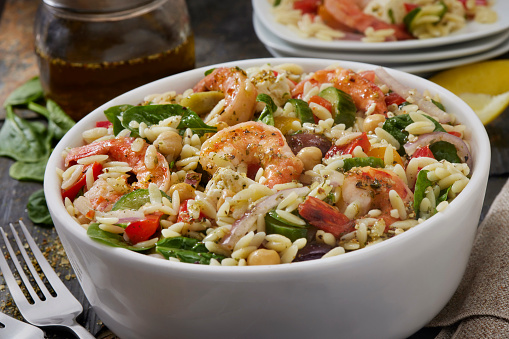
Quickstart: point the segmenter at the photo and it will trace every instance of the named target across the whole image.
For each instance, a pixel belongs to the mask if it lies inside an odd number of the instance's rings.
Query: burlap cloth
[[[437,338],[441,339],[452,338],[509,338],[509,181],[507,181],[492,205],[487,215],[479,227],[466,271],[460,284],[454,295],[445,307],[427,326],[433,327],[443,327]]]

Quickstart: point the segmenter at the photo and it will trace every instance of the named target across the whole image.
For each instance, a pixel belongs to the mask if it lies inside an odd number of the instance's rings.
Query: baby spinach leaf
[[[148,189],[138,189],[124,195],[113,205],[112,210],[122,210],[126,209],[137,210],[142,206],[150,201],[150,195]],[[171,201],[171,199],[164,191],[160,191],[163,197],[165,197]]]
[[[43,188],[34,192],[29,198],[27,205],[28,216],[34,223],[38,224],[51,225],[53,224],[46,201]]]
[[[264,102],[266,104],[259,117],[257,120],[258,121],[262,122],[268,125],[274,126],[275,125],[273,113],[278,109],[273,100],[269,95],[262,93],[257,96],[256,100],[260,102]]]
[[[420,170],[417,176],[414,193],[414,209],[416,216],[416,218],[419,218],[420,211],[420,207],[421,203],[425,196],[425,192],[427,187],[433,186],[433,182],[431,182],[427,177],[427,173],[430,171],[424,170]]]
[[[17,116],[13,111],[12,106],[6,106],[6,119],[0,131],[0,156],[7,156],[19,161],[32,162],[36,162],[45,159],[49,155],[52,137],[52,133],[48,133],[47,127],[42,123],[36,121],[32,122],[28,121]]]
[[[11,178],[22,181],[30,181],[43,182],[45,170],[48,158],[46,158],[36,162],[30,162],[18,161],[11,165],[9,169],[9,174]]]
[[[443,141],[439,141],[430,145],[429,147],[434,156],[438,161],[443,160],[453,163],[461,163],[461,160],[457,154],[457,150],[455,146],[449,142]]]
[[[447,201],[449,192],[451,189],[452,185],[447,188],[443,190],[440,191],[440,194],[436,202],[437,205],[442,202],[445,201]]]
[[[105,110],[104,113],[106,117],[113,125],[113,131],[115,135],[118,135],[124,128],[120,119],[125,111],[130,108],[134,106],[126,104],[125,105],[121,105],[113,106]]]
[[[29,109],[38,113],[42,115],[48,119],[48,129],[51,130],[55,138],[59,140],[76,124],[61,108],[57,103],[50,99],[48,99],[45,107],[36,103],[32,102],[27,105]]]
[[[164,105],[158,105],[136,106],[131,107],[124,111],[122,115],[122,126],[127,129],[131,130],[133,136],[138,136],[138,128],[134,128],[130,127],[130,123],[133,121],[139,124],[143,122],[149,127],[163,120],[173,116],[182,116],[187,109],[177,104],[168,104]]]
[[[192,263],[198,263],[207,265],[210,264],[210,259],[214,258],[219,261],[224,260],[224,256],[209,252],[204,244],[195,239],[184,237],[176,237],[172,238],[162,238],[156,245],[156,251],[163,255],[167,260],[171,257],[178,258],[181,262]]]
[[[129,245],[124,239],[122,235],[118,234],[111,233],[103,230],[99,228],[99,223],[91,223],[87,230],[87,234],[90,238],[94,240],[113,247],[118,247],[127,249],[138,252],[142,252],[154,247],[153,245],[149,247],[137,247]]]
[[[386,131],[394,137],[400,144],[402,147],[408,140],[409,133],[404,129],[409,125],[414,122],[411,118],[409,114],[403,114],[386,119],[382,127]],[[438,121],[431,117],[427,115],[424,116],[432,121],[435,126],[434,132],[445,132],[445,130]]]
[[[4,107],[11,106],[27,104],[31,102],[35,101],[43,97],[43,90],[40,82],[39,77],[34,77],[16,89],[9,95],[4,103]]]
[[[217,132],[217,127],[210,126],[205,123],[196,113],[188,109],[187,108],[182,116],[180,123],[177,127],[180,131],[180,134],[183,134],[188,127],[194,132],[192,133],[202,136],[207,133],[213,133]]]
[[[379,158],[373,157],[356,157],[354,158],[348,158],[343,160],[344,162],[343,170],[346,172],[355,167],[362,167],[369,166],[375,168],[381,168],[385,167],[383,160]]]
[[[66,114],[62,109],[54,100],[48,99],[46,103],[46,107],[49,113],[47,117],[49,121],[49,128],[54,130],[54,137],[59,140],[75,125],[75,121]]]

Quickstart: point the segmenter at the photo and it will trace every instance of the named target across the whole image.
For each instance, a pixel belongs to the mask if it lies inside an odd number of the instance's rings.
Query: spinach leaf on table
[[[49,157],[51,146],[51,141],[53,137],[52,133],[49,133],[48,129],[43,123],[36,121],[28,121],[17,116],[14,112],[12,106],[6,106],[6,119],[0,131],[0,156],[6,156],[18,161],[31,162],[37,162]]]
[[[28,104],[28,108],[42,115],[48,119],[48,130],[52,132],[56,140],[60,140],[75,124],[74,120],[71,119],[61,108],[57,103],[50,99],[48,99],[45,107],[33,102]]]
[[[43,89],[38,77],[34,77],[27,82],[16,89],[9,95],[4,103],[4,107],[20,105],[27,104],[30,102],[37,101],[43,97]]]
[[[43,189],[40,189],[32,194],[29,198],[27,206],[28,216],[34,223],[39,224],[51,225],[53,224],[47,205]]]
[[[45,169],[47,164],[48,158],[46,158],[36,162],[32,162],[18,161],[11,165],[9,169],[9,175],[14,179],[21,181],[28,181],[43,182]]]

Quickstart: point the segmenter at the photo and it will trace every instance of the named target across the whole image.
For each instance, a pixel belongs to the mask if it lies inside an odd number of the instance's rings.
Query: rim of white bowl
[[[122,248],[112,247],[95,241],[88,237],[85,230],[67,213],[61,198],[59,180],[55,169],[63,164],[61,153],[68,146],[77,146],[83,144],[74,137],[85,130],[94,126],[95,122],[104,119],[103,111],[108,107],[130,102],[141,102],[146,95],[161,92],[161,88],[167,83],[177,84],[188,77],[200,77],[209,69],[222,66],[230,67],[237,66],[244,68],[261,65],[268,63],[274,64],[295,63],[309,69],[317,70],[333,64],[358,70],[365,69],[373,69],[380,66],[371,64],[339,60],[304,58],[262,58],[233,61],[206,66],[161,79],[134,89],[115,98],[96,109],[84,118],[64,136],[55,148],[48,161],[44,179],[44,190],[50,211],[56,218],[60,219],[62,227],[74,232],[77,239],[88,244],[98,251],[105,252],[119,260],[130,261],[151,267],[164,267],[170,270],[212,274],[232,274],[238,271],[245,275],[267,272],[274,274],[301,273],[332,266],[349,265],[381,252],[389,246],[394,246],[408,238],[417,237],[423,232],[428,232],[430,228],[440,227],[441,221],[453,215],[465,200],[484,190],[489,171],[490,161],[490,143],[485,129],[479,119],[469,106],[449,91],[423,78],[400,71],[383,67],[399,81],[420,84],[432,93],[438,93],[446,106],[453,104],[455,108],[453,113],[469,128],[471,135],[476,137],[473,172],[470,181],[458,197],[443,211],[415,227],[399,235],[375,245],[334,257],[272,266],[216,266],[181,263],[155,258]],[[168,87],[165,91],[174,89]]]

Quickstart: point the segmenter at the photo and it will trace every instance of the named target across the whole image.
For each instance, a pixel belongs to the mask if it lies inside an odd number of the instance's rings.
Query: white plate
[[[386,64],[426,62],[462,57],[487,51],[501,44],[509,38],[509,30],[484,38],[449,46],[443,46],[438,51],[434,49],[429,49],[406,51],[402,51],[397,53],[385,52],[379,52],[373,53],[349,51],[339,51],[308,49],[301,47],[297,47],[288,43],[274,35],[265,27],[263,23],[257,15],[253,13],[253,24],[256,35],[264,45],[276,51],[289,55],[305,57],[315,57],[331,59],[339,59],[371,63],[382,63]]]
[[[410,73],[422,75],[438,71],[463,65],[477,62],[493,58],[503,54],[509,51],[509,39],[500,45],[492,49],[485,52],[461,58],[457,58],[425,63],[405,64],[396,64],[390,65],[391,68]],[[288,54],[277,51],[267,46],[266,47],[274,57],[294,57],[294,54]]]
[[[509,29],[509,0],[499,0],[494,4],[493,9],[497,12],[498,18],[497,22],[490,24],[481,24],[471,21],[467,23],[466,27],[448,36],[436,38],[420,40],[411,40],[376,43],[366,43],[359,41],[340,40],[328,41],[324,41],[314,38],[303,38],[287,27],[276,22],[272,13],[272,8],[270,4],[267,0],[252,0],[253,9],[265,26],[269,29],[271,33],[291,44],[308,48],[317,48],[338,50],[377,51],[389,51],[408,49],[433,47],[446,45],[478,39],[499,33]]]

